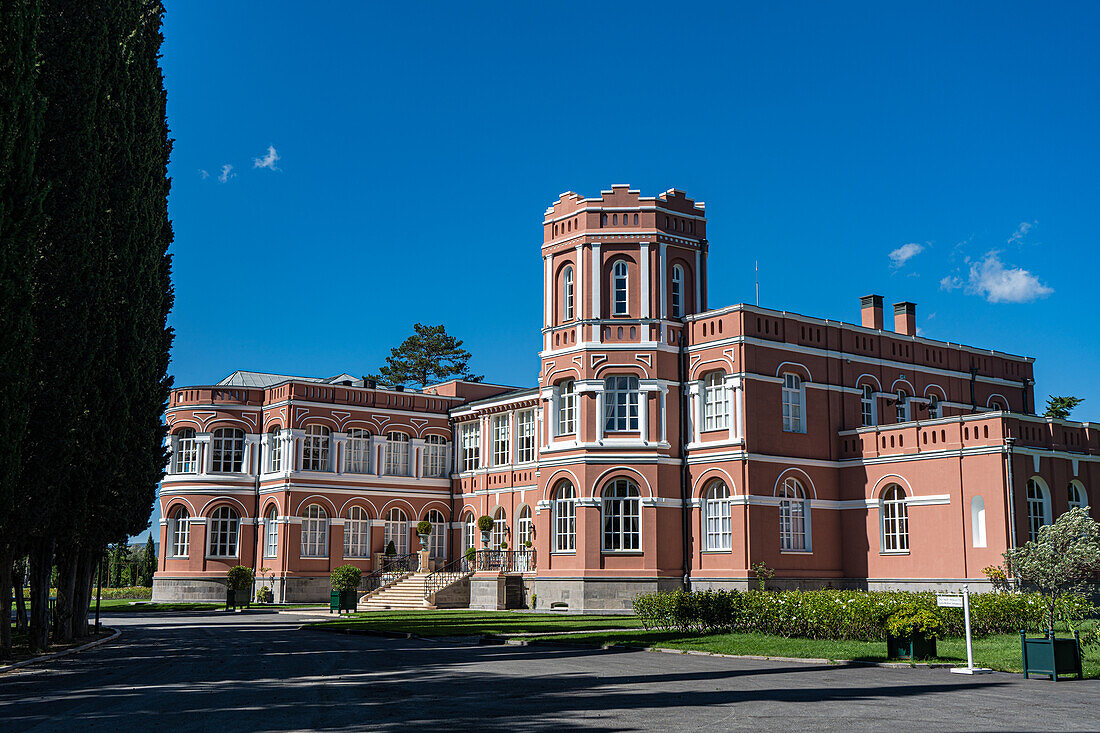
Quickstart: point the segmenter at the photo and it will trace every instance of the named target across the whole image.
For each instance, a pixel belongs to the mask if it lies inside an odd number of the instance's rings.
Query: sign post
[[[967,667],[956,667],[951,669],[951,673],[968,674],[979,674],[992,673],[991,669],[974,667],[970,615],[969,592],[968,585],[964,585],[961,594],[946,594],[937,596],[937,605],[941,607],[961,607],[963,611],[966,638],[967,660]]]

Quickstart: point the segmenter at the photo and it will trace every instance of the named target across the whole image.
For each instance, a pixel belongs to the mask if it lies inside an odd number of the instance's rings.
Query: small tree
[[[1047,401],[1046,409],[1043,416],[1049,418],[1067,420],[1073,409],[1083,402],[1085,399],[1072,396],[1050,396]]]
[[[253,572],[251,568],[241,565],[230,568],[227,572],[227,585],[230,590],[250,590],[253,580]]]
[[[758,582],[760,592],[766,590],[768,581],[775,575],[775,571],[770,568],[765,561],[760,561],[751,565],[751,569]]]
[[[481,515],[477,521],[477,526],[480,531],[485,532],[491,531],[494,527],[495,522],[491,516],[487,515]]]
[[[395,541],[390,540],[385,549],[385,553],[384,554],[388,557],[392,557],[397,555]]]
[[[432,524],[426,520],[421,520],[416,526],[416,530],[418,535],[430,535],[432,531]]]
[[[358,567],[349,564],[335,568],[332,572],[330,576],[331,587],[337,591],[353,591],[358,589],[362,578],[362,572]]]
[[[1087,508],[1073,508],[1058,518],[1054,524],[1041,527],[1037,540],[1028,542],[1022,546],[1004,553],[1007,569],[1024,584],[1032,586],[1047,598],[1048,631],[1053,636],[1055,616],[1060,600],[1069,595],[1077,595],[1084,591],[1088,582],[1100,569],[1100,525],[1089,516]],[[1066,618],[1069,623],[1077,619]]]
[[[146,587],[151,587],[153,578],[157,568],[158,560],[154,542],[151,533],[147,540],[142,560],[142,585]]]
[[[431,326],[416,322],[414,326],[414,334],[407,338],[400,346],[392,348],[385,364],[373,378],[385,385],[408,385],[414,387],[422,387],[432,383],[456,378],[479,383],[484,377],[471,374],[468,368],[470,353],[461,348],[463,342],[447,334],[444,325]]]

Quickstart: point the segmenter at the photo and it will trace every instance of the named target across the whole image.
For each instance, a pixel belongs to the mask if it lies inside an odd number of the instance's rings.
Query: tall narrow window
[[[176,445],[173,472],[179,474],[197,473],[197,454],[196,431],[191,428],[183,428],[176,433]]]
[[[806,551],[810,549],[809,542],[807,502],[803,488],[799,481],[793,478],[787,478],[780,489],[780,544],[781,550],[790,551]]]
[[[1067,488],[1067,504],[1070,509],[1077,508],[1086,508],[1089,504],[1084,489],[1076,482],[1071,482]]]
[[[403,556],[408,554],[408,522],[405,514],[400,508],[391,508],[385,517],[384,538],[385,547],[388,548],[390,542],[394,543],[397,556]]]
[[[479,468],[480,436],[480,424],[475,421],[461,424],[460,428],[460,432],[462,452],[462,471],[471,471]]]
[[[867,427],[876,425],[875,412],[875,397],[873,387],[869,385],[862,386],[861,401],[861,418],[862,426]]]
[[[563,300],[564,320],[571,320],[574,316],[574,291],[573,268],[569,266],[563,271]]]
[[[264,557],[272,558],[277,556],[278,543],[277,508],[273,505],[268,508],[265,515],[264,524]]]
[[[432,526],[428,544],[429,553],[431,558],[439,560],[446,560],[446,526],[443,514],[439,511],[433,509],[428,512],[425,518]]]
[[[179,558],[189,556],[189,514],[185,507],[179,506],[172,512],[169,527],[171,556]]]
[[[268,433],[268,461],[269,471],[273,473],[283,471],[283,438],[280,426],[273,426]]]
[[[212,444],[212,470],[217,473],[240,473],[242,469],[244,442],[244,434],[243,430],[231,428],[219,428],[213,431]]]
[[[563,480],[557,487],[554,495],[553,504],[554,550],[558,552],[575,552],[576,529],[575,525],[576,513],[576,493],[571,483]]]
[[[517,550],[522,550],[526,548],[528,542],[534,543],[534,525],[531,514],[531,510],[529,506],[523,506],[521,509],[517,519]]]
[[[909,421],[909,408],[908,395],[904,389],[898,389],[896,396],[896,421],[899,423]]]
[[[468,512],[463,521],[463,550],[476,549],[477,545],[477,531],[475,515],[471,512]]]
[[[352,506],[348,511],[347,519],[345,523],[344,542],[344,557],[368,557],[370,553],[370,522],[368,512],[361,506]]]
[[[707,374],[704,381],[704,411],[703,430],[719,430],[728,428],[728,397],[725,385],[725,372],[718,371]]]
[[[371,433],[367,430],[360,428],[350,428],[347,433],[345,468],[346,472],[364,474],[370,472],[371,439]]]
[[[797,374],[789,373],[783,373],[782,401],[783,419],[783,430],[789,432],[803,433],[802,404],[803,391],[801,379]]]
[[[492,466],[506,465],[511,463],[510,444],[511,446],[510,433],[511,425],[510,414],[492,416]]]
[[[1049,494],[1045,486],[1033,477],[1028,480],[1026,488],[1027,494],[1027,509],[1029,536],[1030,541],[1038,541],[1040,528],[1051,523],[1051,511]]]
[[[385,475],[409,476],[409,436],[400,432],[388,432],[385,449]]]
[[[437,435],[427,435],[425,439],[425,451],[424,468],[426,477],[445,477],[447,473],[447,463],[446,459],[447,441],[445,437]]]
[[[639,387],[638,378],[633,376],[615,376],[605,379],[605,431],[610,432],[637,431],[639,427],[638,417],[639,411]]]
[[[603,549],[608,552],[629,551],[636,551],[640,549],[640,497],[637,487],[627,479],[616,479],[605,489],[602,499]]]
[[[223,505],[214,511],[208,524],[209,532],[208,555],[212,557],[237,557],[239,516],[235,510],[228,506]]]
[[[930,394],[929,397],[928,407],[929,419],[938,419],[940,416],[940,405],[938,397],[934,394]]]
[[[971,502],[972,541],[974,548],[983,548],[987,546],[986,535],[986,523],[984,499],[980,496],[974,496]]]
[[[627,315],[628,309],[627,305],[628,297],[628,268],[627,263],[623,260],[618,260],[613,267],[612,289],[613,301],[613,315]]]
[[[672,270],[671,302],[672,310],[672,316],[676,318],[681,318],[684,314],[683,298],[684,276],[683,268],[679,265],[675,265]]]
[[[507,516],[504,507],[498,506],[494,512],[493,517],[494,523],[489,548],[493,550],[501,550],[501,544],[507,540],[508,532]]]
[[[882,552],[908,552],[909,548],[908,517],[907,513],[906,494],[900,486],[894,484],[887,487],[883,493],[880,507],[882,526]]]
[[[557,418],[558,426],[557,435],[573,434],[575,430],[576,400],[575,384],[574,380],[565,380],[558,385],[558,413]]]
[[[534,462],[535,458],[534,410],[526,410],[517,413],[517,463]]]
[[[729,489],[724,482],[716,480],[712,484],[707,493],[704,504],[704,520],[706,543],[706,549],[712,551],[723,551],[730,550],[732,543],[730,497]]]
[[[303,470],[310,471],[329,471],[329,442],[331,431],[327,426],[312,424],[307,427],[303,445]]]
[[[326,557],[328,553],[327,530],[327,514],[321,506],[312,503],[307,509],[303,519],[302,528],[302,557]]]

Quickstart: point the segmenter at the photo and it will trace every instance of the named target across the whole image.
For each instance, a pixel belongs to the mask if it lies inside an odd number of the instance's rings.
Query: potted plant
[[[1045,596],[1047,616],[1047,632],[1045,637],[1029,639],[1021,629],[1021,645],[1025,678],[1031,673],[1049,675],[1053,681],[1066,674],[1077,674],[1080,679],[1082,670],[1080,634],[1077,627],[1092,606],[1078,597],[1084,595],[1088,583],[1100,569],[1100,525],[1089,516],[1087,508],[1074,508],[1059,517],[1054,524],[1041,527],[1037,539],[1003,553],[1009,573],[1023,585],[1032,587]],[[1056,639],[1055,634],[1056,618],[1074,632],[1073,638]],[[1086,640],[1091,642],[1095,631],[1086,632]]]
[[[254,578],[253,570],[245,566],[238,565],[228,569],[226,577],[227,596],[226,605],[227,610],[249,606],[252,593],[252,586]]]
[[[428,542],[432,529],[431,523],[426,520],[422,520],[417,524],[416,529],[420,542],[421,550],[428,550]]]
[[[507,541],[503,540],[502,540],[500,544],[500,549],[502,550],[506,550],[508,549],[508,545]]]
[[[269,567],[261,567],[259,570],[262,580],[266,584],[257,589],[256,596],[256,602],[269,604],[273,602],[274,598],[273,589],[273,581],[276,573]]]
[[[345,611],[354,612],[357,608],[357,592],[362,579],[362,572],[358,567],[349,564],[335,568],[330,575],[331,590],[330,601],[330,613],[334,610],[338,612]]]
[[[524,543],[524,548],[529,549],[533,546],[531,540],[525,540]]]
[[[473,567],[476,565],[477,551],[475,547],[470,547],[465,550],[464,557],[469,567]]]
[[[937,655],[936,639],[944,633],[945,625],[941,617],[934,611],[909,602],[887,617],[885,625],[887,633],[887,658],[898,658],[911,660],[933,658]]]
[[[493,518],[487,515],[481,515],[477,521],[477,527],[481,532],[481,536],[483,547],[487,547],[490,540],[490,534],[495,525]]]

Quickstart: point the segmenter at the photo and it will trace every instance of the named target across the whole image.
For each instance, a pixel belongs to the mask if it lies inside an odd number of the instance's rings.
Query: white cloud
[[[1028,270],[1017,267],[1006,267],[1001,260],[997,251],[990,251],[982,261],[971,263],[967,288],[968,292],[979,294],[992,303],[1026,303],[1053,294],[1053,289],[1043,284]]]
[[[199,174],[201,179],[205,180],[205,179],[209,178],[209,174],[210,175],[208,171],[204,169],[199,169]]]
[[[1009,238],[1007,241],[1010,244],[1017,244],[1021,242],[1028,233],[1030,229],[1034,226],[1034,222],[1021,222],[1013,234]]]
[[[943,277],[940,281],[940,286],[941,290],[949,291],[957,289],[963,286],[963,282],[961,278],[955,275],[950,275]]]
[[[276,163],[281,159],[274,147],[269,144],[266,154],[261,158],[254,158],[254,168],[266,168],[274,171],[279,170]]]
[[[236,176],[233,164],[224,164],[218,177],[219,183],[226,183],[231,178]]]
[[[912,258],[922,252],[924,248],[921,244],[915,243],[907,243],[889,253],[889,257],[892,263],[892,267],[896,269],[901,267]]]

